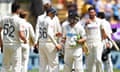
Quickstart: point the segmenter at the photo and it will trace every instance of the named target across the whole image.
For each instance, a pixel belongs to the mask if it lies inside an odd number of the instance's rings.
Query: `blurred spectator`
[[[85,2],[91,5],[94,5],[94,0],[85,0]]]
[[[120,15],[119,11],[120,9],[120,5],[119,0],[113,0],[115,1],[115,5],[114,3],[112,8],[113,10],[113,16],[115,20],[120,20]]]
[[[106,0],[106,3],[104,7],[105,15],[107,20],[110,21],[111,18],[113,13],[112,12],[112,5],[111,0]]]
[[[11,13],[11,6],[14,1],[15,0],[0,0],[0,15],[3,16],[10,15]]]
[[[100,0],[95,0],[94,4],[95,10],[96,8],[96,13],[100,12],[104,10],[104,6],[102,1]]]
[[[43,0],[29,0],[31,1],[30,10],[33,16],[35,16],[36,19],[37,17],[38,16],[43,13],[43,9],[42,6],[43,8],[42,1]]]
[[[90,6],[90,4],[86,2],[82,5],[81,10],[81,18],[83,18],[87,13],[88,8],[92,6],[91,4]]]
[[[67,6],[68,11],[78,11],[77,4],[75,2],[71,3],[73,2],[69,2]]]

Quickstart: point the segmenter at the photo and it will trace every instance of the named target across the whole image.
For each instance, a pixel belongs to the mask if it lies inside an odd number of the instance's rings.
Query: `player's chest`
[[[90,23],[92,24],[88,24],[86,27],[87,30],[89,31],[96,30],[100,30],[100,24],[96,23]]]
[[[79,34],[79,32],[77,28],[76,27],[72,28],[71,27],[67,27],[66,30],[66,37],[70,37],[70,38]]]

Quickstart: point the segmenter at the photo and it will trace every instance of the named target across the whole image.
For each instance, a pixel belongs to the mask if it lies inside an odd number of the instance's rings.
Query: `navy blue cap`
[[[71,11],[68,11],[68,19],[72,19],[79,20],[79,16],[77,12],[78,11],[71,10],[73,11],[69,10]]]
[[[68,17],[79,17],[78,13],[76,12],[78,11],[70,10],[68,12]]]
[[[47,13],[52,12],[50,13],[56,14],[57,13],[56,9],[51,7],[51,9],[50,7],[47,11]]]

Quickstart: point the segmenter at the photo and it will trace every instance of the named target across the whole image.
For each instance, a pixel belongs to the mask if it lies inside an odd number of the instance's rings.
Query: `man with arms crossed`
[[[22,57],[21,52],[21,44],[20,39],[23,40],[24,43],[27,43],[27,41],[24,34],[24,27],[22,21],[19,17],[18,14],[19,16],[20,10],[20,5],[15,3],[13,4],[12,5],[12,14],[13,12],[12,16],[8,17],[4,17],[0,22],[0,33],[3,29],[3,42],[2,42],[3,44],[3,67],[1,72],[9,72],[10,65],[12,64],[12,72],[21,72],[21,55]],[[0,36],[0,45],[2,45],[1,42],[2,41],[1,38]]]
[[[103,49],[103,47],[102,40],[106,38],[107,38],[107,37],[104,30],[104,26],[102,24],[102,20],[96,17],[96,15],[95,8],[91,7],[88,9],[89,18],[86,22],[85,27],[87,39],[86,40],[88,47],[89,51],[89,55],[87,56],[86,57],[86,64],[87,72],[103,72],[102,69],[102,62],[101,57]]]
[[[27,21],[28,17],[28,12],[26,11],[21,11],[20,15],[21,19],[22,17],[23,19],[25,30],[25,34],[24,32],[27,42],[29,43],[24,44],[23,42],[22,45],[22,72],[27,72],[28,65],[29,57],[30,46],[30,42],[31,40],[33,44],[34,43],[34,39],[35,35],[34,37],[34,31],[32,25]]]

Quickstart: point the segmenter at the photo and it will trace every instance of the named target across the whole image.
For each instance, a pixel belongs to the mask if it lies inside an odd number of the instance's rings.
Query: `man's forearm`
[[[27,43],[26,36],[25,38],[24,31],[20,31],[19,33],[20,39],[24,41],[24,43]]]

